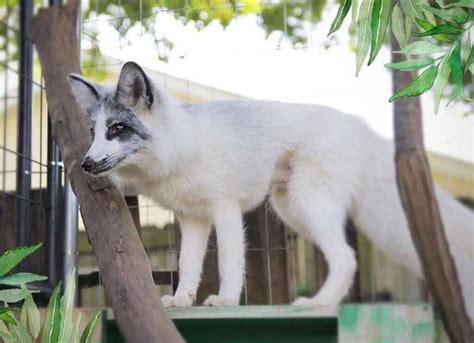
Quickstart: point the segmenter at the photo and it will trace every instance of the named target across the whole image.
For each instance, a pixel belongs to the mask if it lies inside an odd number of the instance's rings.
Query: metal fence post
[[[47,248],[48,280],[50,286],[54,287],[58,281],[62,276],[63,263],[62,258],[62,244],[64,237],[62,230],[63,225],[64,211],[61,212],[63,200],[62,174],[63,170],[59,148],[55,143],[52,136],[52,126],[48,117],[48,135],[47,146],[48,152],[47,156],[48,162],[47,187],[47,235],[47,240],[46,244]],[[50,0],[49,6],[57,6],[61,5],[61,0]]]
[[[30,0],[20,0],[19,56],[18,125],[18,136],[17,145],[18,149],[17,166],[17,178],[16,182],[18,198],[17,199],[16,218],[17,236],[16,238],[18,246],[23,246],[29,243],[28,237],[31,226],[30,196],[31,194],[31,148],[32,126],[32,81],[33,59],[32,24],[34,2]],[[26,261],[19,266],[21,270],[27,269],[28,261]]]
[[[73,191],[66,174],[65,183],[65,189],[64,196],[65,200],[64,213],[64,259],[63,280],[65,280],[65,287],[67,287],[70,282],[74,282],[77,286],[78,273],[77,264],[77,246],[78,224],[78,202],[76,196]],[[78,20],[76,24],[80,27],[81,19],[81,12],[78,15]],[[80,30],[78,30],[78,41],[80,45]],[[78,289],[76,289],[76,295],[75,299],[77,299],[77,295]],[[50,0],[59,2],[62,0]],[[74,275],[70,275],[74,269]],[[71,280],[72,277],[75,281]]]
[[[74,281],[77,285],[77,243],[78,221],[78,208],[77,199],[73,191],[69,181],[66,181],[64,192],[65,203],[64,210],[65,217],[64,226],[64,255],[63,278],[66,288],[69,283]],[[74,275],[70,276],[73,270],[75,270]]]

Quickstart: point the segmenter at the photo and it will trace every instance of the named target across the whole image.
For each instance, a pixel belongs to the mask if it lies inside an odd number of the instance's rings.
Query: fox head
[[[132,62],[127,62],[122,68],[116,88],[110,88],[92,83],[77,75],[69,75],[69,81],[77,102],[82,109],[84,113],[88,114],[92,139],[92,144],[84,158],[82,164],[84,171],[96,176],[103,175],[113,170],[138,165],[151,146],[150,142],[153,138],[151,132],[151,122],[152,112],[156,110],[159,95],[152,83],[141,67]]]

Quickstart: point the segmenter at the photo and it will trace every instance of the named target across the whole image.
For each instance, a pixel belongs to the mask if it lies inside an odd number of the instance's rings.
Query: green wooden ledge
[[[425,304],[402,304],[387,303],[383,304],[344,304],[340,308],[295,306],[285,305],[222,307],[218,308],[212,307],[173,308],[166,311],[188,343],[260,343],[351,342],[374,343],[378,342],[397,343],[437,342],[436,327],[432,307]],[[123,342],[112,316],[112,311],[107,309],[104,322],[103,343],[118,343]]]

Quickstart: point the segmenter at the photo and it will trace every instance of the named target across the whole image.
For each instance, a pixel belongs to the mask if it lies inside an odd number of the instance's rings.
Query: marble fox
[[[349,291],[357,266],[354,254],[345,237],[344,225],[348,217],[385,254],[422,278],[421,266],[411,238],[396,186],[393,142],[382,139],[361,120],[326,106],[295,104],[266,101],[219,101],[202,104],[183,104],[173,99],[147,75],[139,65],[129,61],[122,68],[117,85],[111,86],[96,85],[77,75],[70,75],[69,80],[78,104],[89,117],[92,137],[92,144],[81,165],[85,171],[96,176],[108,175],[118,187],[131,187],[173,212],[179,220],[182,239],[179,261],[179,286],[173,296],[163,296],[162,301],[165,306],[185,307],[194,305],[210,231],[215,227],[217,237],[220,286],[218,293],[207,298],[203,305],[216,306],[238,305],[242,290],[245,270],[245,235],[243,213],[254,209],[268,197],[273,209],[285,224],[319,247],[329,265],[329,272],[324,284],[314,297],[295,299],[294,304],[316,306],[337,306]],[[462,289],[470,317],[474,318],[474,256],[473,233],[474,214],[437,187],[436,191],[451,251],[458,269]]]

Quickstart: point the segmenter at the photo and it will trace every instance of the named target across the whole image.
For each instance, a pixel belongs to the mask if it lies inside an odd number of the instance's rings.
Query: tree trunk
[[[424,148],[421,105],[419,96],[398,100],[394,104],[394,124],[396,153],[395,157],[398,188],[402,204],[406,215],[412,238],[421,261],[424,274],[433,297],[440,310],[442,319],[447,332],[452,342],[473,342],[474,338],[471,325],[466,312],[454,262],[449,250],[435,194],[429,166]],[[416,77],[414,73],[402,72],[393,70],[393,88],[398,89],[412,81]],[[392,62],[401,62],[401,55],[393,53],[398,47],[394,38],[392,37]]]
[[[77,23],[80,0],[71,0],[67,5],[40,10],[34,20],[34,38],[41,64],[46,87],[48,106],[55,140],[60,148],[72,187],[80,203],[82,216],[92,245],[96,255],[106,291],[110,297],[116,320],[125,339],[129,342],[179,342],[183,341],[176,329],[162,308],[158,289],[154,284],[148,260],[138,234],[123,197],[106,178],[94,178],[83,173],[80,166],[82,158],[90,145],[90,141],[85,117],[78,108],[66,77],[71,73],[80,73],[80,67],[77,34]]]

